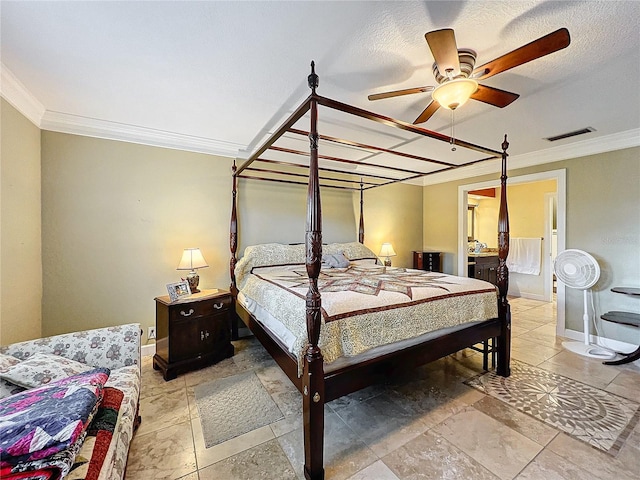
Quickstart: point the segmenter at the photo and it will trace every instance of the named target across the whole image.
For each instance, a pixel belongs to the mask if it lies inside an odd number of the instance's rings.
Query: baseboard
[[[155,343],[151,343],[153,344],[143,345],[141,348],[141,356],[153,356],[155,353]]]
[[[637,347],[637,345],[612,339],[600,337],[595,335],[590,335],[590,343],[619,352],[626,352],[624,353],[633,352]],[[580,341],[584,341],[584,333],[581,331],[567,330],[564,332],[563,336],[570,339]],[[640,360],[633,362],[633,364],[640,366]]]
[[[546,301],[544,297],[544,295],[529,293],[524,292],[520,292],[517,296],[523,298],[535,300],[540,301]]]

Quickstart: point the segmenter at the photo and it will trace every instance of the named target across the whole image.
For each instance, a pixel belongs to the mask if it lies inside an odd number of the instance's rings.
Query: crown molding
[[[115,122],[108,121],[47,110],[42,118],[41,129],[64,133],[114,140],[160,147],[235,158],[244,145],[201,137]]]
[[[575,158],[628,148],[640,146],[640,128],[599,137],[519,155],[509,156],[508,165],[510,170],[560,161]],[[424,178],[423,185],[430,185],[501,172],[501,159],[487,161],[471,167],[452,170],[439,174],[435,174]]]
[[[46,110],[44,106],[17,78],[3,63],[0,63],[0,95],[10,104],[21,113],[36,126],[40,127],[42,118]]]
[[[246,151],[247,145],[126,124],[48,110],[17,78],[4,64],[0,62],[0,95],[35,125],[41,129],[59,132],[106,139],[236,158],[242,156],[242,152]],[[547,149],[509,157],[509,169],[521,168],[633,147],[640,146],[640,128],[558,146]],[[500,159],[495,159],[481,164],[426,176],[407,183],[425,186],[500,172]]]

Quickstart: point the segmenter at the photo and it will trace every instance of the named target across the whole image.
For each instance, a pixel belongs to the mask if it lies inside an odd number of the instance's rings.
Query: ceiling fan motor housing
[[[441,73],[436,63],[434,63],[432,68],[435,79],[438,84],[441,84],[452,79],[459,78],[469,78],[475,67],[477,53],[475,51],[470,49],[458,49],[458,54],[460,66],[460,73],[454,77],[450,78],[447,73],[448,72]]]

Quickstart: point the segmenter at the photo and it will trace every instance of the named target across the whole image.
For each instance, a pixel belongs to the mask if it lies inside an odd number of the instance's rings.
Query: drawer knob
[[[209,333],[207,330],[199,332],[201,333],[201,340],[205,340],[204,339],[209,337],[210,334]]]
[[[180,313],[182,316],[187,317],[193,314],[194,313],[194,309],[189,309],[189,312],[186,312],[182,310],[181,309]]]
[[[222,308],[223,308],[224,304],[225,303],[222,303],[218,304],[214,303],[214,308],[218,310]]]

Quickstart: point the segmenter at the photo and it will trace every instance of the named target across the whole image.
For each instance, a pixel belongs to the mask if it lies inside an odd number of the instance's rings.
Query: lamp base
[[[197,273],[187,275],[186,279],[189,284],[190,289],[192,294],[201,292],[198,288],[199,282],[199,276]]]
[[[384,266],[387,267],[391,267],[391,260],[388,258],[387,257],[384,261]]]

